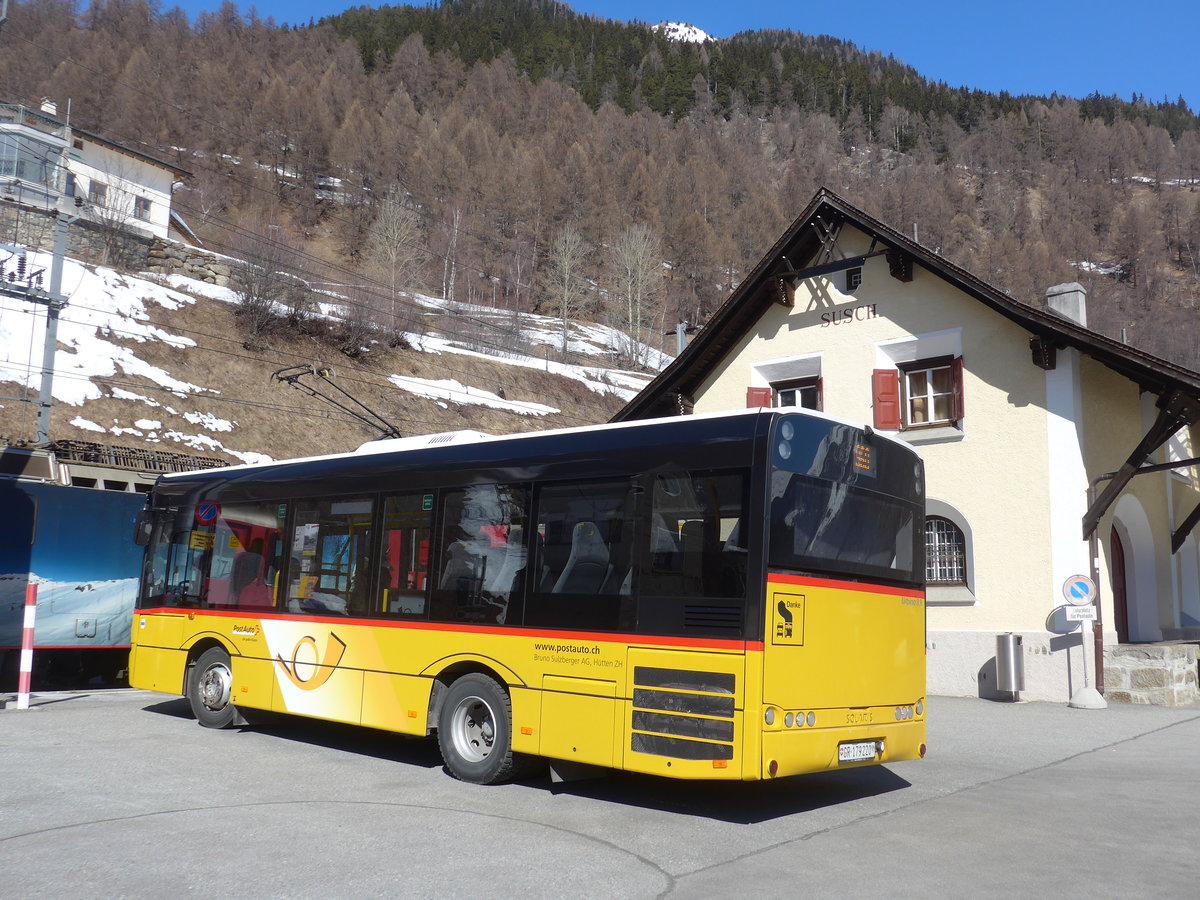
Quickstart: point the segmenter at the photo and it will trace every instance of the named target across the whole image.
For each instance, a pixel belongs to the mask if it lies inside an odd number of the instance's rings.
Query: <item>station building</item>
[[[1200,551],[1193,530],[1200,517],[1200,374],[1087,329],[1085,290],[1075,283],[1050,288],[1045,310],[1018,301],[829,192],[822,189],[677,359],[614,418],[624,420],[757,406],[801,406],[872,426],[917,446],[926,463],[927,626],[929,693],[1012,698],[997,682],[997,638],[1019,647],[1024,673],[1023,699],[1068,701],[1090,682],[1114,700],[1175,705],[1197,700],[1196,642],[1200,642]],[[1068,619],[1064,585],[1080,574],[1097,584],[1099,625],[1094,635]]]

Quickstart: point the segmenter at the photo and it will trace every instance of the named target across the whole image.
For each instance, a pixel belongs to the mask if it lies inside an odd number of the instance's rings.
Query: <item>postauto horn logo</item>
[[[309,691],[319,688],[329,680],[345,652],[346,644],[331,631],[323,653],[319,652],[316,639],[308,635],[301,637],[293,648],[291,661],[285,660],[281,654],[276,656],[276,662],[291,682],[299,689]]]

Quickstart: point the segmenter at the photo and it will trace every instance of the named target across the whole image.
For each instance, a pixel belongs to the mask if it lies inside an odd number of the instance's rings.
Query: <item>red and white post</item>
[[[30,582],[27,586],[24,613],[24,626],[23,630],[17,703],[17,709],[29,709],[36,611],[37,585]]]

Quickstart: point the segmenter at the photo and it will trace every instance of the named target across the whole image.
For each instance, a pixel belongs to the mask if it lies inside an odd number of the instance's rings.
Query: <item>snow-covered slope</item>
[[[210,348],[217,340],[182,329],[177,333],[152,321],[169,323],[201,297],[230,304],[236,302],[233,291],[180,276],[155,281],[66,260],[62,288],[70,300],[60,319],[53,391],[56,422],[67,422],[97,442],[145,445],[210,454],[224,453],[244,462],[266,461],[270,457],[238,437],[239,423],[227,410],[246,408],[222,401],[222,386],[217,375],[202,376],[178,354],[163,353],[163,347],[192,352],[201,341]],[[425,370],[457,375],[454,364],[438,363],[435,356],[473,357],[520,371],[535,370],[578,382],[590,391],[627,400],[649,381],[649,376],[604,365],[617,347],[626,345],[629,338],[600,324],[572,323],[568,336],[569,349],[578,356],[595,357],[595,365],[573,365],[551,360],[551,354],[481,352],[478,344],[429,331],[405,336],[409,347],[430,359]],[[35,399],[40,382],[45,307],[0,296],[0,394],[13,395],[25,387]],[[503,389],[494,384],[469,384],[460,377],[424,377],[418,372],[384,375],[396,391],[431,400],[443,409],[484,406],[526,417],[546,416],[561,412],[555,404],[503,396]],[[480,329],[513,325],[512,312],[418,296],[434,327],[443,317],[470,318]],[[549,317],[521,314],[519,347],[559,349],[562,339],[561,321]],[[124,416],[96,421],[83,407],[101,399],[123,401]],[[163,390],[143,392],[130,388],[130,380],[141,377]],[[648,347],[643,356],[660,369],[669,359]],[[50,266],[48,254],[30,253],[30,267]],[[0,406],[15,407],[11,400],[0,400]],[[331,296],[329,312],[340,297]]]

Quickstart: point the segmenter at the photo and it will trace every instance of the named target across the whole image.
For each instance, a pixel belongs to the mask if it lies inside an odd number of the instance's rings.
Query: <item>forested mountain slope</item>
[[[659,335],[681,319],[702,323],[820,186],[826,186],[1023,301],[1038,304],[1047,285],[1078,279],[1088,288],[1091,326],[1189,366],[1200,367],[1194,315],[1200,279],[1200,123],[1183,102],[992,95],[931,82],[899,61],[828,38],[765,31],[702,44],[673,43],[646,27],[581,16],[550,0],[451,0],[432,7],[351,10],[305,28],[284,29],[226,7],[195,22],[142,0],[106,0],[82,9],[64,0],[13,3],[0,43],[0,83],[12,101],[55,97],[84,126],[174,160],[196,176],[176,197],[177,207],[212,248],[234,250],[261,233],[286,237],[297,270],[320,258],[394,302],[396,287],[508,309],[606,319],[639,336]]]

